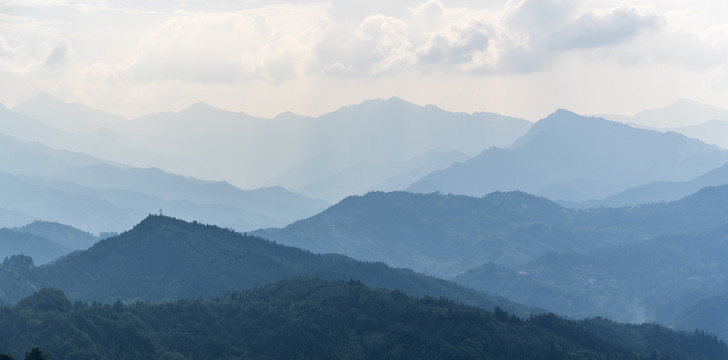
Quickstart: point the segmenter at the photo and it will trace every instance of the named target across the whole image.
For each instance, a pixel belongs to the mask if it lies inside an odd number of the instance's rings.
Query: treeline
[[[156,304],[137,302],[130,305],[71,302],[60,290],[44,289],[12,306],[0,307],[0,351],[15,356],[36,345],[56,359],[338,359],[639,359],[728,359],[728,347],[714,337],[701,333],[675,332],[659,326],[635,326],[615,324],[604,320],[584,322],[566,320],[550,314],[521,319],[499,309],[493,312],[431,297],[413,298],[399,291],[375,290],[354,281],[331,282],[313,278],[294,278],[263,287],[205,300],[185,300]],[[631,334],[628,340],[615,334]]]

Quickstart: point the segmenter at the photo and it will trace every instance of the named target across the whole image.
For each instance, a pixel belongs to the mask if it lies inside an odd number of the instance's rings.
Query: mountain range
[[[278,185],[291,189],[300,189],[322,181],[353,166],[406,161],[429,154],[457,152],[475,154],[490,146],[507,146],[524,133],[532,124],[525,120],[488,113],[451,113],[430,105],[418,106],[396,98],[368,101],[313,118],[286,112],[272,119],[259,118],[242,113],[221,110],[204,103],[197,103],[181,111],[152,114],[129,120],[78,104],[67,104],[48,95],[41,94],[15,107],[11,115],[52,133],[35,140],[58,148],[86,152],[99,157],[138,167],[158,167],[175,173],[209,179],[222,179],[245,188]],[[357,192],[364,192],[382,181],[400,174],[390,169],[387,174],[357,188]],[[28,142],[32,139],[18,137],[19,131],[5,131],[0,127],[0,131]],[[99,145],[106,142],[106,147],[81,146],[86,143]],[[23,134],[39,132],[26,130]]]
[[[398,289],[410,295],[443,297],[490,309],[498,307],[522,316],[541,311],[520,306],[503,299],[465,288],[450,282],[430,277],[408,270],[392,268],[382,263],[359,262],[341,255],[318,255],[296,248],[279,245],[267,240],[214,226],[187,222],[161,215],[150,215],[131,230],[99,241],[88,249],[74,252],[45,265],[35,267],[31,258],[21,255],[7,257],[0,268],[0,301],[14,303],[34,292],[46,287],[61,289],[73,300],[111,302],[118,300],[129,302],[139,300],[156,302],[217,296],[229,291],[246,289],[298,276],[309,276],[332,280],[356,279],[369,286],[379,288]]]
[[[580,201],[603,198],[634,187],[657,181],[685,181],[722,165],[728,160],[728,151],[673,133],[666,133],[634,128],[627,125],[598,118],[581,116],[565,110],[559,110],[538,122],[510,148],[490,148],[465,162],[455,164],[446,169],[431,173],[409,187],[409,191],[425,193],[437,191],[448,193],[481,196],[494,191],[519,190],[557,200]]]
[[[627,322],[656,322],[676,328],[709,330],[728,340],[721,310],[728,302],[725,250],[728,213],[728,150],[670,131],[668,127],[705,139],[705,128],[718,133],[726,121],[726,111],[682,100],[668,107],[616,119],[624,123],[559,110],[536,123],[491,113],[452,113],[430,105],[421,107],[397,98],[371,100],[316,117],[284,113],[270,120],[198,103],[182,110],[127,119],[77,104],[69,104],[43,94],[11,109],[0,107],[0,242],[0,300],[28,313],[50,306],[59,313],[86,309],[79,301],[113,303],[113,311],[128,311],[127,303],[149,312],[143,302],[185,303],[186,299],[220,296],[275,296],[259,288],[269,283],[295,314],[299,290],[308,286],[362,294],[369,290],[327,282],[355,279],[371,288],[397,289],[410,296],[440,297],[488,309],[505,309],[516,317],[497,310],[494,316],[511,326],[549,324],[574,330],[573,324],[549,315],[532,315],[546,310],[577,318],[599,316]],[[606,325],[602,318],[579,322],[579,334],[589,334],[631,349],[639,343],[639,353],[608,351],[606,356],[643,358],[661,346],[644,339],[666,329]],[[367,295],[381,304],[388,296],[410,302],[402,293],[377,290]],[[356,316],[352,332],[386,321]],[[571,357],[594,354],[565,340]],[[708,339],[696,331],[691,339]],[[242,295],[228,292],[255,289]]]
[[[728,121],[728,110],[718,107],[704,104],[688,99],[680,99],[664,107],[642,111],[634,115],[630,116],[610,114],[600,115],[602,117],[612,120],[626,123],[641,127],[655,129],[669,129],[690,127],[699,125],[712,120]]]
[[[563,207],[547,199],[520,192],[495,192],[479,198],[456,195],[375,192],[347,198],[319,214],[307,219],[300,220],[280,229],[259,230],[253,233],[284,244],[303,248],[320,253],[337,253],[368,261],[379,261],[445,278],[450,278],[488,262],[516,268],[549,253],[577,252],[584,253],[605,247],[636,243],[655,236],[670,234],[690,234],[723,225],[728,214],[721,202],[722,198],[728,201],[728,196],[723,196],[723,186],[714,191],[703,191],[681,200],[668,203],[659,203],[631,208],[600,208],[576,210]]]
[[[660,181],[638,186],[610,196],[603,199],[591,200],[583,202],[559,202],[565,206],[583,208],[604,207],[613,207],[632,206],[651,203],[675,201],[694,193],[705,187],[714,186],[718,186],[728,184],[728,162],[722,166],[711,170],[703,174],[686,181],[671,182],[667,181]]]
[[[0,151],[7,156],[0,163],[0,204],[9,216],[0,218],[0,226],[9,227],[23,225],[33,220],[44,220],[58,222],[96,233],[128,229],[150,213],[165,211],[172,215],[192,220],[206,221],[244,231],[264,227],[285,225],[297,219],[313,215],[326,207],[327,202],[292,193],[279,187],[250,190],[242,190],[224,182],[205,181],[173,174],[154,168],[135,168],[70,151],[53,149],[38,143],[27,143],[0,134]]]
[[[681,99],[665,107],[656,109],[643,111],[633,116],[629,116],[609,114],[601,116],[610,120],[626,123],[636,127],[640,127],[660,131],[668,131],[682,134],[689,137],[698,139],[706,143],[716,145],[728,150],[728,139],[724,136],[728,131],[728,110],[685,99]]]
[[[375,193],[348,198],[318,215],[292,224],[282,229],[271,229],[255,233],[282,243],[297,246],[321,253],[341,253],[358,259],[383,262],[454,280],[459,283],[520,302],[577,318],[599,316],[630,322],[656,321],[675,326],[690,323],[681,314],[699,301],[723,294],[726,280],[722,258],[728,215],[728,184],[718,187],[708,187],[677,201],[618,208],[592,208],[577,210],[562,207],[549,200],[520,192],[493,193],[481,198],[441,194]],[[705,320],[708,316],[698,314],[690,317]],[[718,333],[723,339],[728,338],[728,333]]]
[[[637,217],[632,226],[647,226],[662,227],[662,234],[647,237],[642,241],[604,247],[583,253],[568,252],[547,254],[519,266],[509,268],[491,263],[480,266],[456,277],[457,282],[485,291],[502,295],[517,301],[577,317],[598,315],[618,320],[635,322],[656,321],[688,330],[696,328],[709,329],[724,339],[728,338],[726,328],[716,324],[715,317],[708,312],[716,306],[701,308],[699,304],[719,303],[725,294],[726,272],[724,259],[728,251],[725,247],[727,225],[725,204],[728,199],[728,185],[717,187],[708,187],[689,197],[671,203],[647,205],[635,208],[625,208],[621,211],[646,211],[654,214],[652,219]],[[692,226],[683,222],[691,217]]]

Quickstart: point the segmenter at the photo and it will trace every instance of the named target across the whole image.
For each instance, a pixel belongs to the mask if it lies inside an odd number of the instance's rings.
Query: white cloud
[[[579,12],[580,2],[576,0],[509,0],[502,13],[504,25],[512,31],[538,36],[542,34],[546,34],[568,22]]]
[[[298,91],[301,107],[314,114],[308,103],[329,111],[334,107],[327,100],[315,101],[319,96],[358,101],[371,97],[396,95],[438,103],[434,93],[447,102],[464,106],[457,89],[492,96],[508,84],[523,84],[523,92],[511,90],[510,94],[553,99],[553,107],[563,106],[547,87],[538,85],[537,79],[555,81],[569,73],[573,90],[583,78],[598,83],[585,85],[581,100],[589,94],[608,95],[600,89],[618,89],[625,80],[645,73],[644,81],[670,96],[696,98],[691,94],[728,94],[728,22],[723,15],[728,6],[705,0],[681,1],[619,0],[580,1],[574,0],[502,0],[494,2],[439,0],[367,1],[339,0],[320,3],[308,0],[276,1],[277,5],[256,1],[124,1],[6,0],[0,6],[0,102],[46,91],[110,107],[167,110],[195,101],[217,99],[240,110],[256,109],[263,114],[266,103],[259,94],[286,94],[290,99],[271,101],[279,107],[266,113],[286,111]],[[457,95],[444,96],[443,79],[449,79],[446,89]],[[246,102],[232,92],[257,99]],[[616,95],[612,98],[627,102],[631,97]],[[561,91],[562,99],[569,99],[569,90]],[[509,105],[514,100],[500,99]]]
[[[282,83],[302,73],[312,59],[311,49],[318,39],[321,30],[319,20],[321,15],[315,13],[317,9],[298,9],[309,15],[296,19],[294,9],[282,10],[273,7],[255,10],[219,13],[204,13],[179,11],[154,34],[147,39],[140,59],[130,70],[134,78],[142,81],[175,80],[204,83],[246,82],[256,80],[272,83]]]
[[[0,58],[11,58],[16,54],[17,50],[10,46],[7,42],[1,32],[0,35]]]
[[[728,62],[728,22],[720,24],[705,24],[705,15],[691,11],[678,11],[665,14],[666,24],[664,31],[646,40],[635,47],[635,51],[643,53],[642,57],[649,58],[658,63],[664,63],[696,69],[703,69],[718,66],[725,66]]]
[[[549,47],[559,49],[593,48],[624,43],[632,39],[643,31],[658,28],[663,25],[664,19],[651,11],[641,12],[635,7],[621,7],[612,11],[604,12],[591,12],[582,14],[576,19],[559,28],[549,39]]]
[[[73,54],[71,42],[67,39],[63,39],[53,46],[48,53],[43,62],[43,66],[46,67],[57,68],[68,64],[72,60]]]
[[[488,25],[480,22],[473,22],[463,26],[458,24],[450,27],[439,33],[433,35],[427,43],[418,49],[418,57],[426,63],[435,63],[458,64],[471,62],[477,53],[487,51],[489,44],[490,34],[492,31]]]

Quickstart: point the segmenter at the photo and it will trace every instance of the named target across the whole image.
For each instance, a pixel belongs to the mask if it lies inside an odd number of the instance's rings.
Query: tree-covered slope
[[[522,320],[497,309],[494,313],[431,297],[416,299],[397,291],[374,290],[354,281],[332,282],[309,278],[295,278],[252,290],[233,293],[207,300],[184,300],[160,304],[137,303],[129,305],[72,304],[60,290],[45,289],[23,300],[14,307],[0,308],[0,351],[17,356],[36,345],[55,358],[80,359],[251,359],[274,358],[322,359],[359,358],[400,359],[631,359],[671,358],[678,359],[725,359],[728,355],[726,344],[702,333],[679,333],[657,326],[636,326],[620,325],[597,319],[586,322],[567,321],[551,314],[541,315]],[[628,339],[619,334],[629,334]]]
[[[396,266],[406,267],[443,277],[449,277],[489,260],[507,264],[521,263],[545,252],[564,248],[573,249],[574,240],[571,234],[565,233],[559,226],[567,221],[566,210],[547,200],[522,193],[495,193],[482,198],[399,192],[386,193],[375,192],[360,196],[349,197],[316,216],[294,223],[282,229],[270,229],[255,233],[288,245],[295,246],[322,253],[339,253],[365,260],[380,261]]]
[[[19,266],[17,261],[0,266],[0,300],[11,303],[43,287],[61,288],[72,300],[111,302],[140,300],[155,301],[210,297],[229,291],[251,288],[280,280],[304,275],[334,280],[357,279],[370,286],[397,289],[416,296],[443,296],[470,304],[490,308],[498,306],[526,317],[531,311],[500,298],[494,297],[442,280],[422,275],[409,270],[391,268],[382,263],[364,263],[339,255],[318,255],[296,248],[284,246],[258,237],[249,236],[214,226],[192,223],[154,214],[129,231],[100,241],[87,250],[74,252],[48,265],[39,267]]]
[[[724,205],[728,200],[728,186],[705,189],[694,195],[678,201],[630,208],[607,208],[576,210],[564,208],[546,199],[519,192],[495,192],[480,198],[452,195],[397,192],[387,193],[375,192],[347,198],[316,216],[296,222],[284,228],[263,230],[255,233],[282,243],[322,253],[341,253],[361,260],[381,261],[394,266],[406,267],[432,275],[448,278],[488,262],[516,267],[549,252],[559,253],[570,252],[584,253],[601,247],[638,242],[657,235],[701,232],[725,224],[728,210]]]
[[[579,317],[599,315],[618,320],[635,322],[656,321],[686,329],[697,328],[714,331],[723,338],[728,338],[726,328],[715,326],[715,317],[701,310],[717,307],[708,305],[715,303],[706,300],[704,308],[693,305],[703,299],[721,299],[717,295],[724,295],[728,278],[728,263],[724,262],[728,254],[728,225],[705,233],[686,235],[661,236],[638,243],[604,248],[583,254],[567,253],[546,255],[516,268],[509,268],[488,264],[471,270],[457,277],[456,281],[474,288],[508,297],[513,300],[571,316]]]

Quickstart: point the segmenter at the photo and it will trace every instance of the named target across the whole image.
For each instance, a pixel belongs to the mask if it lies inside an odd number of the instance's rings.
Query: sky
[[[648,1],[506,0],[305,1],[89,0],[0,0],[0,103],[10,107],[43,91],[68,102],[79,102],[131,118],[158,111],[177,111],[201,100],[220,108],[268,118],[287,111],[314,116],[369,99],[396,96],[420,105],[434,104],[446,110],[468,112],[486,111],[538,120],[560,107],[584,114],[612,113],[630,115],[684,98],[726,108],[728,103],[728,2],[715,0]]]

